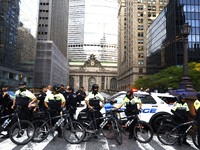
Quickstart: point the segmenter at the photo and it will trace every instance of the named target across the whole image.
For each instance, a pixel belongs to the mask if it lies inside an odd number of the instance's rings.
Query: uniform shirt
[[[41,92],[38,97],[37,99],[40,100],[39,105],[39,107],[40,109],[45,108],[44,104],[44,100],[47,94],[43,92]]]
[[[66,107],[71,106],[72,106],[75,111],[77,104],[77,95],[74,93],[69,93],[69,94],[66,99]]]
[[[22,91],[22,92],[19,90],[18,89],[15,93],[14,99],[17,99],[15,98],[19,95],[26,97],[27,97],[32,100],[35,98],[35,95],[31,92],[28,90]]]
[[[132,105],[136,104],[140,104],[141,102],[141,100],[136,97],[135,97],[132,99],[131,100],[127,97],[125,97],[122,103],[123,105],[131,103]]]
[[[55,100],[53,99],[57,100],[61,100],[61,102],[65,102],[65,100],[64,96],[60,93],[56,94],[47,94],[47,96],[46,96],[44,101],[48,103],[50,99],[51,100]]]
[[[103,101],[104,100],[103,96],[99,93],[98,92],[95,96],[91,91],[85,99],[87,101],[88,101],[95,98],[98,100]]]
[[[183,104],[176,102],[173,104],[172,110],[176,111],[180,111],[178,110],[183,111],[189,111],[189,108],[187,103],[186,102]]]
[[[80,101],[84,100],[85,97],[81,96],[84,95],[86,96],[86,93],[83,91],[79,90],[76,92],[78,100]],[[81,93],[80,94],[80,95],[77,94]]]
[[[200,107],[200,101],[198,100],[197,99],[194,103],[194,106],[197,111]]]

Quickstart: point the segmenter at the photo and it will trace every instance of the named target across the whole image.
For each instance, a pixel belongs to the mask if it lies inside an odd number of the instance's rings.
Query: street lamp
[[[183,61],[183,74],[182,81],[179,85],[179,90],[182,89],[180,90],[192,91],[196,91],[193,88],[193,86],[189,80],[190,80],[189,76],[188,65],[188,52],[187,48],[188,42],[188,36],[190,33],[191,26],[189,25],[187,24],[189,23],[186,23],[180,27],[182,39],[183,39],[184,48]]]

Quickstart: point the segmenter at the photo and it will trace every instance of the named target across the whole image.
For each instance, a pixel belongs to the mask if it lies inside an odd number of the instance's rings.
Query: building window
[[[152,20],[150,19],[148,19],[148,23],[151,24],[152,22]]]
[[[138,5],[138,10],[143,10],[143,5]]]
[[[152,6],[152,10],[155,11],[156,11],[156,6]]]
[[[138,19],[138,23],[143,23],[143,19]]]
[[[143,73],[143,68],[139,68],[139,73]]]
[[[142,60],[138,60],[138,65],[144,65],[144,61]]]
[[[161,12],[163,10],[163,6],[160,6],[159,9]]]
[[[138,3],[143,3],[143,0],[138,0]]]
[[[138,51],[143,51],[143,46],[138,46]]]
[[[151,12],[148,12],[148,17],[151,17]]]
[[[143,12],[138,12],[138,17],[143,17]]]
[[[143,44],[143,39],[138,39],[138,44]]]
[[[143,32],[138,32],[138,37],[143,37]]]
[[[138,58],[144,58],[144,53],[138,53]]]
[[[156,17],[156,13],[154,11],[153,13],[153,17]]]
[[[150,11],[151,10],[151,6],[148,6],[148,10]]]

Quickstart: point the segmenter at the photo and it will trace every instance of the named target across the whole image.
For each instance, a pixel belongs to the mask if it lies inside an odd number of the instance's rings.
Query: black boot
[[[183,144],[184,144],[188,146],[190,146],[190,144],[185,140],[184,139]]]
[[[132,139],[133,137],[133,135],[129,135],[128,139]]]

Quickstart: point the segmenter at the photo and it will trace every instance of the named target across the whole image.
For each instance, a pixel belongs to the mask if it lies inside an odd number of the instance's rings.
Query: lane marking
[[[23,146],[21,150],[41,150],[45,148],[53,139],[52,135],[50,134],[47,138],[47,139],[39,143],[33,142],[29,142],[27,145]],[[57,131],[55,134],[56,137],[57,133]]]

